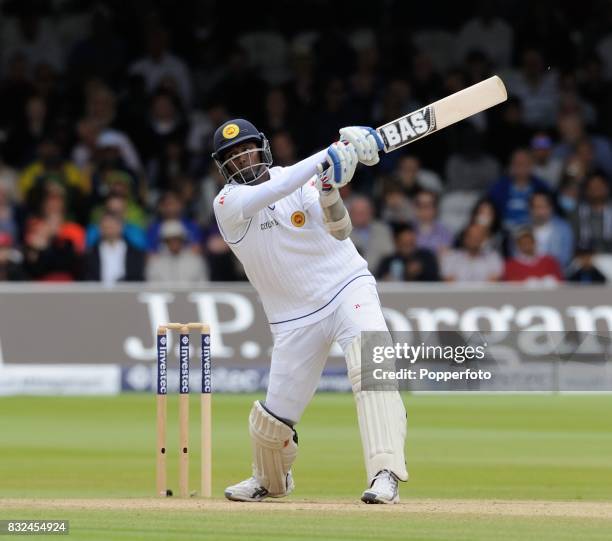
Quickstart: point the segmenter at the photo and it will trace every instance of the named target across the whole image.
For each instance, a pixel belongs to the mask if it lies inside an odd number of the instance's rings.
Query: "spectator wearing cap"
[[[568,281],[583,284],[603,284],[607,282],[605,275],[599,270],[595,264],[594,259],[595,254],[592,245],[587,244],[577,247],[575,256],[567,272],[567,277]]]
[[[382,260],[376,274],[379,279],[385,281],[440,281],[437,259],[431,250],[417,247],[417,236],[413,224],[406,224],[397,228],[394,235],[395,247],[395,252]]]
[[[563,279],[561,268],[556,259],[548,255],[538,255],[536,252],[536,240],[532,229],[527,226],[522,226],[515,232],[514,237],[517,252],[515,256],[506,260],[504,274],[504,281],[526,281],[543,280],[562,281]]]
[[[489,190],[488,196],[496,207],[501,216],[504,226],[510,228],[529,223],[529,201],[532,194],[536,191],[549,192],[549,187],[545,182],[533,174],[533,160],[530,152],[525,149],[518,149],[512,154],[509,174],[501,177]]]
[[[559,185],[563,171],[563,161],[557,157],[553,156],[553,142],[549,135],[544,132],[538,132],[531,138],[530,147],[534,164],[533,169],[533,174],[538,177],[547,182],[550,187],[554,189]]]
[[[158,204],[158,217],[150,225],[147,230],[147,249],[151,252],[156,252],[160,244],[160,232],[163,223],[169,220],[177,220],[181,222],[187,233],[187,243],[193,250],[198,251],[201,243],[201,234],[200,229],[197,223],[186,216],[184,202],[178,193],[173,191],[166,191],[160,198]]]
[[[577,244],[582,246],[587,245],[591,246],[595,253],[612,252],[612,202],[610,198],[610,187],[605,177],[601,174],[595,174],[588,178],[584,187],[584,198],[578,205],[572,217],[572,222]]]
[[[142,163],[140,157],[136,148],[128,136],[118,130],[110,129],[106,129],[99,134],[96,143],[96,148],[98,156],[98,161],[107,168],[114,167],[112,168],[124,167],[134,173],[139,173],[142,169]]]
[[[548,255],[554,257],[561,267],[565,268],[570,262],[574,252],[574,235],[571,227],[567,221],[555,215],[552,197],[548,192],[535,192],[530,199],[530,213],[533,232],[536,243],[536,252],[540,255]]]
[[[111,285],[123,281],[127,282],[142,281],[144,277],[144,270],[145,264],[144,253],[124,238],[123,233],[124,224],[120,216],[112,212],[105,212],[101,217],[99,227],[100,237],[90,250],[87,257],[85,279],[89,281],[99,281],[106,285]]]
[[[11,281],[17,281],[25,279],[25,275],[21,266],[21,255],[13,246],[13,239],[9,233],[0,230],[0,282]]]
[[[417,232],[417,245],[421,248],[425,248],[437,254],[447,249],[450,245],[452,241],[452,236],[450,232],[438,219],[438,197],[434,192],[423,190],[416,194],[414,198],[415,216],[415,225]]]
[[[139,205],[134,194],[134,178],[126,171],[122,169],[110,169],[103,172],[99,179],[99,192],[105,202],[109,197],[114,196],[124,199],[126,203],[124,218],[127,222],[144,229],[147,222],[147,215],[143,208]],[[101,214],[102,206],[96,206],[91,213],[91,219],[94,223],[98,221]]]
[[[177,220],[167,220],[161,224],[160,235],[163,245],[159,252],[150,256],[146,268],[146,278],[147,282],[186,284],[200,283],[207,280],[208,272],[203,259],[200,255],[194,253],[187,245],[187,231],[181,222]]]
[[[393,240],[390,228],[387,224],[374,218],[374,209],[372,204],[369,199],[363,196],[354,196],[349,203],[349,212],[353,228],[350,237],[360,254],[365,258],[368,263],[368,267],[373,271],[377,270],[383,257],[393,253],[394,249]]]
[[[119,125],[116,95],[109,87],[97,81],[87,85],[85,120],[95,126],[97,133],[97,147],[101,149],[109,147],[117,148],[121,155],[127,167],[136,172],[140,172],[142,168],[140,158],[128,134],[119,129]]]
[[[486,229],[480,224],[471,224],[463,231],[459,248],[448,251],[441,256],[441,272],[444,280],[450,282],[495,282],[501,279],[503,271],[503,261],[499,254],[486,248]]]

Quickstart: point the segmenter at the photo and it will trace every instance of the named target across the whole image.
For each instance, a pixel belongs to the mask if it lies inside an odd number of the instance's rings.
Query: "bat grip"
[[[328,161],[321,161],[317,166],[317,171],[320,173],[326,170],[331,166]],[[347,141],[340,140],[340,142],[343,142],[346,146],[350,143]]]

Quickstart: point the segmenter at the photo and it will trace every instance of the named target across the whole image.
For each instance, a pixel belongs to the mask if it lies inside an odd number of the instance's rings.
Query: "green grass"
[[[430,498],[612,501],[612,395],[457,395],[405,396],[409,417],[407,456],[411,480],[402,487],[402,500]],[[146,497],[154,495],[155,403],[151,395],[123,395],[119,397],[66,398],[13,397],[0,399],[0,517],[7,518],[1,498],[91,498]],[[381,514],[364,505],[364,511],[346,514],[300,511],[248,513],[237,520],[235,512],[155,511],[61,511],[62,518],[73,520],[71,539],[275,539],[407,539],[604,539],[612,530],[612,521],[563,518],[450,515]],[[361,452],[352,396],[325,394],[316,396],[299,426],[300,452],[295,468],[296,498],[356,501],[365,484]],[[249,475],[250,453],[246,418],[254,395],[215,395],[213,408],[214,436],[214,495],[221,497],[224,487]],[[170,485],[176,490],[177,468],[177,402],[172,399],[169,410]],[[192,487],[197,487],[199,458],[197,454],[199,410],[195,396],[192,405]],[[10,516],[20,518],[48,517],[48,513],[32,509],[10,510]]]
[[[120,540],[172,540],[183,541],[199,539],[264,541],[275,540],[338,540],[355,541],[359,540],[394,541],[402,540],[505,541],[542,541],[609,540],[612,521],[590,519],[502,517],[477,517],[465,515],[449,516],[434,514],[404,516],[390,513],[377,513],[377,508],[369,507],[363,513],[357,514],[296,512],[276,513],[264,512],[250,513],[238,520],[235,512],[140,512],[116,511],[111,514],[107,512],[61,511],[61,517],[55,512],[53,516],[70,520],[70,535],[64,539],[93,541]],[[51,514],[24,510],[22,515],[30,518],[47,518]]]

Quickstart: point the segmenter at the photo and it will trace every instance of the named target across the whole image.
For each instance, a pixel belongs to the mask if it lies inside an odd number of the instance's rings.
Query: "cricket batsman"
[[[343,350],[356,404],[368,484],[360,499],[367,503],[399,503],[398,482],[408,480],[404,454],[406,431],[406,412],[398,391],[361,391],[360,342],[361,331],[387,331],[374,279],[350,238],[351,222],[338,190],[352,180],[358,162],[370,166],[377,164],[384,143],[373,128],[356,126],[341,128],[339,142],[289,167],[272,167],[273,160],[268,140],[252,123],[243,119],[234,119],[223,124],[215,131],[213,158],[227,183],[214,200],[214,211],[221,234],[241,262],[250,281],[260,296],[274,339],[268,387],[265,402],[255,401],[249,414],[249,429],[253,452],[252,477],[225,489],[227,499],[238,501],[259,501],[286,496],[295,488],[291,468],[298,451],[298,439],[295,427],[314,394],[332,345],[336,340]]]

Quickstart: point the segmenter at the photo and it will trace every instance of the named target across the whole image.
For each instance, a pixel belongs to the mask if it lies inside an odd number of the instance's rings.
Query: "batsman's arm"
[[[327,157],[327,150],[323,150],[291,166],[284,168],[280,174],[261,184],[254,186],[249,186],[243,192],[242,216],[246,219],[252,217],[260,210],[291,194],[298,189],[317,173],[317,165]]]
[[[337,188],[333,188],[326,191],[320,190],[319,202],[323,212],[324,223],[327,230],[332,236],[338,240],[344,240],[348,238],[352,230],[352,225],[348,211],[345,206]]]

